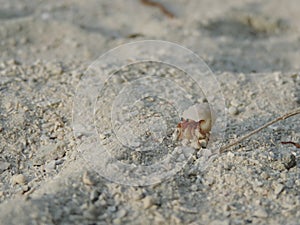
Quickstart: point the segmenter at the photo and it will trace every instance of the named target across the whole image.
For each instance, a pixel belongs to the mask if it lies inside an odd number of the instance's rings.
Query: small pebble
[[[113,224],[120,225],[118,224],[122,224],[122,222],[121,218],[117,218],[113,220]]]
[[[196,184],[192,184],[194,185],[191,185],[191,190],[193,191],[197,191],[198,190],[198,186]]]
[[[112,81],[113,83],[120,84],[124,82],[124,79],[120,78],[122,77],[117,76],[113,76]]]
[[[120,209],[117,213],[117,217],[119,218],[123,218],[125,215],[126,217],[127,211],[124,209]]]
[[[275,161],[276,159],[276,157],[274,153],[273,152],[269,152],[267,158],[268,156],[268,160],[271,161]]]
[[[284,164],[285,168],[288,170],[296,166],[297,165],[296,156],[294,154],[290,154],[290,156],[288,160],[286,160],[286,162]]]
[[[234,99],[229,103],[233,106],[236,107],[240,105],[241,104],[238,100]]]
[[[54,160],[52,160],[46,164],[45,167],[46,172],[50,172],[54,170],[55,170],[56,166],[56,161]]]
[[[274,189],[274,193],[277,195],[280,194],[284,187],[284,185],[280,183],[274,182],[273,185]]]
[[[6,170],[10,167],[10,163],[6,162],[4,162],[0,161],[0,173],[1,173]]]
[[[268,214],[264,208],[257,208],[259,209],[255,210],[253,215],[256,217],[263,218],[269,217],[268,216]]]
[[[233,158],[235,156],[234,153],[233,153],[229,151],[227,154],[228,157]]]
[[[25,184],[26,183],[26,179],[24,175],[22,174],[16,174],[18,175],[14,175],[12,179],[12,181],[13,185],[18,184]]]
[[[99,197],[99,193],[100,194],[98,190],[96,190],[96,189],[92,191],[90,195],[90,200],[93,202],[97,201]]]
[[[229,114],[233,115],[237,115],[239,112],[237,108],[238,107],[231,106],[231,108],[230,106],[228,110]]]
[[[261,176],[262,179],[266,180],[271,177],[270,176],[268,173],[265,172],[262,172],[260,176]]]
[[[55,160],[55,164],[58,165],[64,164],[62,163],[66,160],[62,159],[57,159],[59,160]]]
[[[107,139],[105,138],[107,137],[103,134],[99,134],[100,141],[101,140]]]
[[[23,193],[27,192],[31,189],[30,188],[28,185],[24,185],[23,187],[22,185],[22,189]]]
[[[113,206],[109,206],[107,209],[107,211],[109,211],[111,213],[115,213],[117,210],[117,208],[114,204]]]
[[[94,185],[94,182],[91,177],[89,173],[86,171],[83,175],[82,179],[83,183],[87,185],[92,186]]]
[[[151,207],[154,203],[153,198],[151,196],[147,196],[143,199],[143,203],[144,209],[147,209]]]

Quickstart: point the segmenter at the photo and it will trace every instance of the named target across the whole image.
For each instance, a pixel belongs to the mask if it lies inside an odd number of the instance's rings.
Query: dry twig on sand
[[[291,144],[295,146],[296,148],[300,148],[300,144],[299,143],[291,142],[293,141],[288,141],[286,142],[280,142],[283,144]]]
[[[231,147],[238,144],[249,137],[259,132],[269,126],[273,124],[282,120],[284,120],[290,117],[294,116],[298,114],[300,114],[300,108],[297,108],[296,110],[289,112],[284,115],[274,119],[274,120],[271,121],[256,129],[241,137],[235,140],[231,143],[220,148],[219,152],[222,153],[226,152]],[[297,147],[296,144],[295,146]]]
[[[168,10],[165,6],[158,2],[150,0],[140,0],[142,4],[143,3],[145,5],[159,8],[163,14],[164,13],[167,17],[171,18],[173,18],[176,16],[173,13]]]

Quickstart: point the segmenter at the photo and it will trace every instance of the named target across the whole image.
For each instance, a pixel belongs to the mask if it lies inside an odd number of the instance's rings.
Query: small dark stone
[[[284,163],[285,168],[288,170],[296,166],[297,164],[296,160],[296,156],[292,154],[290,156],[290,160],[286,163]]]

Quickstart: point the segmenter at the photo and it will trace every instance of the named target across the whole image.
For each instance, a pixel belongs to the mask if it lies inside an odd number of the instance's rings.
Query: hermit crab
[[[209,139],[211,129],[215,121],[215,114],[207,102],[203,104],[196,104],[190,107],[183,112],[182,116],[181,121],[177,126],[173,134],[173,141],[181,140],[184,145],[189,145],[196,149],[204,148],[207,146]]]

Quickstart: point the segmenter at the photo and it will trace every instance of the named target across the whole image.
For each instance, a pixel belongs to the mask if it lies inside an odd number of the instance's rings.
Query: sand
[[[277,117],[300,106],[300,7],[297,0],[283,1],[219,1],[159,1],[164,7],[146,4],[141,1],[102,1],[90,0],[85,2],[77,0],[55,1],[7,1],[1,0],[0,21],[0,224],[6,225],[15,224],[212,224],[216,225],[251,224],[300,224],[300,149],[293,145],[280,143],[286,141],[300,142],[299,115],[277,123],[233,147],[226,153],[218,154],[218,148]],[[209,102],[216,111],[217,119],[208,148],[197,151],[172,140],[172,133],[180,119],[180,113],[191,104]],[[164,52],[167,42],[159,48],[135,48],[129,55],[119,52],[109,60],[98,57],[121,44],[144,40],[159,40],[172,42],[189,49],[199,55],[211,70],[174,49]],[[197,80],[196,72],[191,75],[171,65],[149,62],[138,63],[120,69],[118,60],[122,55],[129,63],[137,60],[132,56],[140,50],[141,57],[151,57],[158,52],[178,66],[182,64],[195,69],[192,65],[197,65],[205,71],[205,76]],[[93,78],[94,71],[110,71],[112,76],[106,82],[103,76]]]

